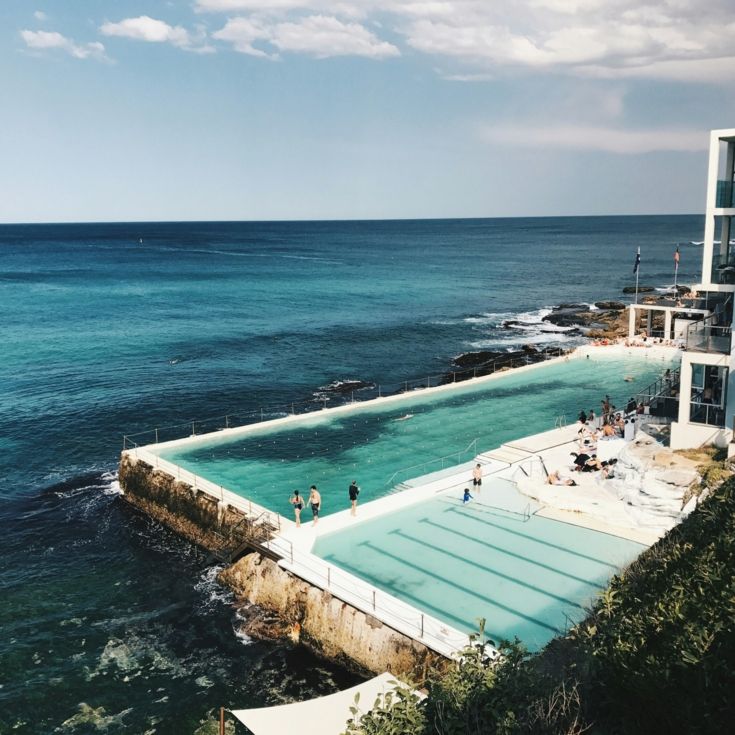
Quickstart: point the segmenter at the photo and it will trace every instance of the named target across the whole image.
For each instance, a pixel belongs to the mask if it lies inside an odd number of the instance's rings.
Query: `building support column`
[[[636,307],[633,305],[629,305],[629,324],[628,335],[629,339],[633,339],[635,335],[636,319],[637,314],[636,311]]]
[[[664,339],[669,340],[673,338],[672,331],[672,318],[673,314],[671,311],[667,310],[664,315]]]
[[[692,376],[692,364],[689,360],[683,359],[681,363],[680,370],[679,403],[678,423],[683,426],[689,423],[690,417],[691,388]]]

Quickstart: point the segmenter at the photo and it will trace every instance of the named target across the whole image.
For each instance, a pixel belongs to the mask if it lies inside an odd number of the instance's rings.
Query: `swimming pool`
[[[452,463],[469,461],[478,453],[517,438],[553,428],[556,417],[564,413],[572,423],[580,409],[598,409],[601,397],[608,392],[621,407],[628,397],[649,384],[671,364],[671,359],[649,357],[643,352],[627,356],[601,354],[590,359],[576,358],[523,371],[510,371],[491,380],[461,383],[449,391],[416,391],[391,402],[358,404],[348,412],[321,412],[301,418],[297,423],[282,427],[256,426],[243,436],[227,438],[215,434],[178,446],[148,447],[163,458],[274,511],[291,515],[288,498],[296,487],[304,493],[311,484],[317,484],[322,495],[323,516],[348,507],[347,487],[354,478],[361,485],[360,503],[387,495],[398,481],[439,469],[438,464],[421,464],[452,453]]]
[[[459,630],[477,633],[479,618],[485,618],[485,633],[494,641],[517,637],[533,652],[586,616],[584,608],[618,570],[636,558],[646,546],[628,540],[535,515],[522,515],[528,500],[519,495],[510,481],[492,478],[473,501],[463,506],[460,494],[439,496],[396,512],[318,538],[312,552]]]

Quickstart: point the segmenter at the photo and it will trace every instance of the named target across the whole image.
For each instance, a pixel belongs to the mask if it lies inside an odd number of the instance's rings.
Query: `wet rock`
[[[646,286],[638,286],[637,290],[639,294],[640,293],[654,292],[656,287],[644,285]],[[635,286],[627,286],[622,289],[622,292],[626,294],[633,294],[637,291]]]
[[[543,320],[560,327],[573,327],[586,326],[595,316],[592,312],[586,311],[555,311],[544,317]]]
[[[595,302],[595,306],[599,309],[604,310],[613,310],[617,311],[625,309],[627,307],[624,303],[617,301],[598,301],[600,302]]]

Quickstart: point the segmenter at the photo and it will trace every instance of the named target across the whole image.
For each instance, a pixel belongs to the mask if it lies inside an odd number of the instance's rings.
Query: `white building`
[[[685,345],[678,382],[678,397],[674,386],[672,398],[664,399],[658,403],[674,420],[671,425],[671,447],[675,449],[700,446],[709,443],[724,446],[733,441],[733,419],[735,412],[735,357],[732,344],[733,302],[735,295],[735,235],[731,228],[735,212],[734,171],[735,156],[735,129],[711,131],[701,283],[692,286],[698,298],[673,300],[669,305],[631,305],[630,310],[630,336],[637,332],[639,318],[645,314],[648,336],[655,336],[653,316],[655,312],[663,312],[664,320],[660,336],[666,339],[682,339]]]

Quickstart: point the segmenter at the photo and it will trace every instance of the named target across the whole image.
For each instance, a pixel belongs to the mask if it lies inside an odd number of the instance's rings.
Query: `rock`
[[[654,292],[656,287],[650,286],[638,286],[637,290],[639,294],[640,293]],[[622,292],[626,294],[633,294],[637,291],[635,286],[627,286],[622,289]]]
[[[600,302],[595,302],[595,306],[599,309],[604,310],[610,310],[619,311],[625,309],[626,307],[624,303],[617,301],[598,301]]]
[[[578,312],[556,311],[543,317],[543,321],[562,327],[576,327],[585,325],[591,317],[590,312]]]
[[[507,356],[511,353],[498,352],[483,350],[480,351],[463,353],[452,359],[452,364],[457,367],[463,369],[473,368]]]

